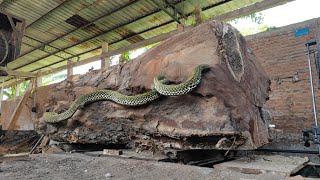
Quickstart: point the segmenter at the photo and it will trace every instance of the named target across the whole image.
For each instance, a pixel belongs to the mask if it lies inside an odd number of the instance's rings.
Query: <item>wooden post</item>
[[[67,65],[67,77],[69,77],[73,75],[73,66],[72,61],[68,60]]]
[[[31,112],[35,112],[37,111],[36,100],[36,96],[39,84],[40,81],[41,83],[41,77],[36,77],[38,78],[34,78],[34,90],[32,94],[32,100],[33,98]]]
[[[195,23],[196,26],[202,23],[203,20],[202,19],[201,14],[202,16],[202,11],[201,7],[197,6],[194,11],[195,19],[196,22]]]
[[[19,96],[20,90],[20,83],[17,83],[16,86],[16,90],[15,95],[16,97]]]
[[[37,85],[36,83],[37,87],[43,86],[42,85],[42,77],[40,76],[38,77],[37,78]]]
[[[180,33],[184,31],[184,26],[182,24],[178,24],[177,27],[177,32]]]
[[[108,51],[108,44],[107,42],[103,42],[102,45],[102,49],[101,64],[101,69],[106,68],[104,67],[109,67],[110,65],[110,60],[109,56],[107,59],[105,55]]]
[[[34,81],[33,77],[30,81],[29,85],[27,87],[25,92],[23,96],[18,103],[9,121],[7,130],[14,130],[16,123],[18,120],[24,105],[26,104],[27,100],[30,95],[33,88]]]

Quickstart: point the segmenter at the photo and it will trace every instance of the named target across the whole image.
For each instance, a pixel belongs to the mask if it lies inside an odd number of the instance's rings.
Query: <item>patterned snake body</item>
[[[68,119],[73,116],[74,113],[80,108],[90,103],[98,101],[109,100],[122,105],[131,106],[138,106],[146,104],[158,98],[162,95],[171,96],[175,96],[185,94],[193,90],[199,84],[201,80],[201,76],[204,70],[208,70],[209,66],[204,64],[202,65],[198,65],[194,70],[192,74],[186,82],[180,84],[174,85],[168,85],[168,80],[163,76],[159,76],[154,79],[154,87],[152,90],[145,93],[131,96],[124,95],[116,91],[108,90],[98,90],[94,92],[83,95],[79,97],[71,104],[69,109],[62,113],[58,114],[54,112],[45,112],[43,116],[44,122],[49,123],[57,123]]]
[[[193,90],[199,84],[201,80],[201,76],[204,70],[208,70],[209,68],[209,66],[204,64],[202,65],[198,65],[194,70],[192,74],[187,80],[186,82],[175,85],[167,85],[160,81],[167,79],[163,76],[161,76],[161,75],[154,78],[154,86],[155,88],[160,94],[168,96],[173,96],[182,95],[187,93]]]

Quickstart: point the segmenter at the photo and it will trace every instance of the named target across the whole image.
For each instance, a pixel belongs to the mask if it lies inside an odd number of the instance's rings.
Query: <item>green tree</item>
[[[260,12],[256,13],[253,13],[246,16],[241,17],[230,21],[228,22],[234,22],[236,24],[238,23],[240,19],[250,19],[251,21],[260,25],[261,24],[264,22],[264,15]]]
[[[16,86],[12,86],[12,87],[4,89],[3,94],[9,98],[10,100],[10,98],[14,98],[16,94],[17,90]],[[25,81],[25,82],[20,83],[19,90],[19,95],[23,95],[29,83],[29,81]]]
[[[269,26],[265,24],[264,23],[264,15],[260,12],[256,12],[258,13],[255,13],[245,16],[229,21],[229,23],[233,23],[235,24],[239,23],[239,20],[244,19],[248,19],[252,21],[252,22],[257,24],[257,26],[253,27],[247,27],[240,29],[239,30],[242,35],[245,36],[249,35],[254,34],[265,31],[268,31],[275,28],[274,26]]]
[[[42,85],[48,85],[57,82],[66,78],[67,76],[67,74],[49,74],[51,75],[47,75],[42,78]],[[4,89],[3,94],[9,98],[7,99],[11,99],[15,97],[17,91],[16,86],[12,86],[12,87]],[[27,81],[20,83],[19,90],[19,96],[24,94],[25,91],[30,82],[31,81]]]

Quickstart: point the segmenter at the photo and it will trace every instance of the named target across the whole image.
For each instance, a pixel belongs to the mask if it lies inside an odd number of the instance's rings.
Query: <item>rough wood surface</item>
[[[54,86],[48,93],[48,104],[39,108],[38,117],[45,111],[63,112],[67,109],[73,100],[81,95],[100,89],[112,89],[128,95],[139,94],[151,89],[154,77],[160,74],[164,75],[172,81],[177,83],[182,82],[190,76],[195,66],[199,64],[210,64],[211,70],[204,74],[200,86],[194,91],[186,95],[174,97],[163,97],[147,105],[136,107],[127,107],[108,101],[104,101],[93,103],[80,110],[69,121],[54,125],[46,124],[40,119],[35,123],[38,131],[47,135],[53,140],[77,143],[121,144],[143,149],[168,148],[188,149],[193,148],[228,149],[253,149],[268,143],[268,132],[260,113],[261,108],[268,98],[270,87],[268,78],[257,62],[253,53],[248,49],[244,38],[231,26],[217,21],[212,21],[200,25],[196,28],[179,34],[172,37],[132,61],[100,70],[91,71],[86,74],[72,77]]]

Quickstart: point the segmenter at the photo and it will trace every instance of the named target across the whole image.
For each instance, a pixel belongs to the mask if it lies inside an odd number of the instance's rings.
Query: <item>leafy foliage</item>
[[[12,87],[5,89],[4,88],[3,94],[9,98],[10,100],[10,98],[14,98],[16,94],[17,90],[16,86],[12,86]],[[30,82],[31,81],[26,81],[22,83],[20,83],[19,94],[19,95],[23,95],[27,87]]]
[[[120,62],[127,62],[131,60],[130,56],[131,54],[131,52],[129,51],[125,51],[127,52],[122,53],[119,58]]]
[[[254,13],[249,15],[238,18],[231,21],[229,22],[234,22],[236,24],[238,23],[240,19],[249,19],[253,22],[258,24],[262,24],[264,20],[264,15],[260,12],[256,13]]]
[[[48,85],[62,80],[66,78],[68,76],[65,74],[49,74],[51,75],[44,76],[42,79],[42,85]],[[5,97],[6,95],[8,99],[11,99],[15,97],[17,91],[16,86],[12,86],[12,87],[5,89],[4,89],[3,93]],[[25,91],[30,82],[31,81],[27,81],[20,83],[19,94],[19,96],[24,94]]]

